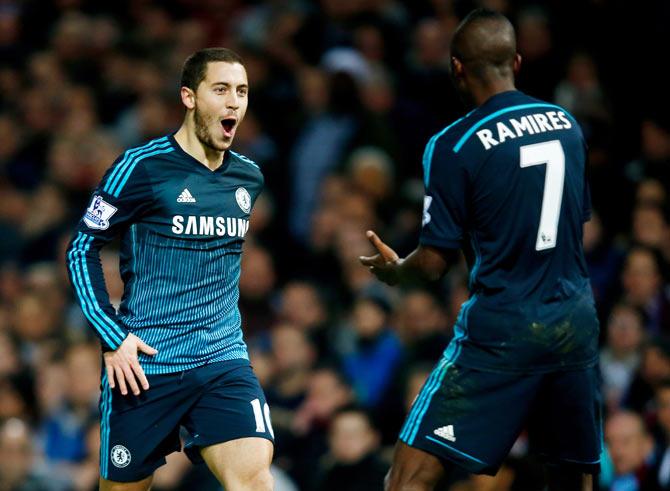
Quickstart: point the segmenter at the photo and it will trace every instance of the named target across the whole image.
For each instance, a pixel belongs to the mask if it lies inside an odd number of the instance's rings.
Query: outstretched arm
[[[373,274],[381,281],[390,285],[407,282],[416,279],[432,281],[439,280],[457,260],[457,251],[450,249],[440,249],[432,246],[420,245],[405,258],[400,258],[396,252],[386,244],[373,232],[373,231],[369,231],[365,234],[378,252],[373,256],[359,258],[362,264],[368,267]]]

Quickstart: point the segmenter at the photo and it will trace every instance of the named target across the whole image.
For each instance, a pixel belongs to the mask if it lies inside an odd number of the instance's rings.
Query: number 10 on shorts
[[[274,439],[274,434],[271,422],[270,415],[270,411],[269,407],[267,403],[264,404],[263,409],[261,409],[261,404],[259,398],[249,401],[253,409],[256,425],[256,432],[265,433],[267,424],[267,430],[268,430]]]

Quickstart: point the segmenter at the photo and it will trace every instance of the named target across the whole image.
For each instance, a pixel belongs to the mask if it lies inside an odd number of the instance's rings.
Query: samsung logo
[[[188,216],[174,215],[172,221],[172,231],[178,235],[222,236],[238,237],[243,238],[246,234],[249,228],[249,220],[240,218],[224,217],[200,216]]]

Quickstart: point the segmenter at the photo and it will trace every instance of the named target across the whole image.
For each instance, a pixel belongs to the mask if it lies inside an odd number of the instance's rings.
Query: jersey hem
[[[532,374],[583,370],[595,367],[599,363],[597,354],[593,359],[585,362],[581,362],[564,365],[553,365],[535,366],[523,367],[497,366],[475,363],[470,363],[459,358],[456,363],[462,367],[486,372],[509,373]]]
[[[143,363],[142,366],[145,374],[150,375],[166,375],[194,369],[210,364],[238,360],[249,360],[248,354],[247,352],[241,353],[238,352],[235,356],[218,358],[207,359],[189,364],[169,366],[163,365],[155,365]]]

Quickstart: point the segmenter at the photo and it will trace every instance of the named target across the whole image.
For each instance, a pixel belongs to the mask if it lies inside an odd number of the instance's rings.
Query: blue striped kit
[[[123,159],[116,165],[106,182],[103,190],[117,198],[123,188],[136,165],[141,161],[149,157],[174,151],[167,136],[153,141],[145,145],[137,148],[127,150],[124,155]]]
[[[94,293],[86,262],[86,257],[94,237],[83,233],[79,231],[68,254],[68,265],[74,288],[83,312],[87,319],[95,328],[108,345],[115,349],[119,346],[125,337],[125,333],[120,328],[100,306]]]

